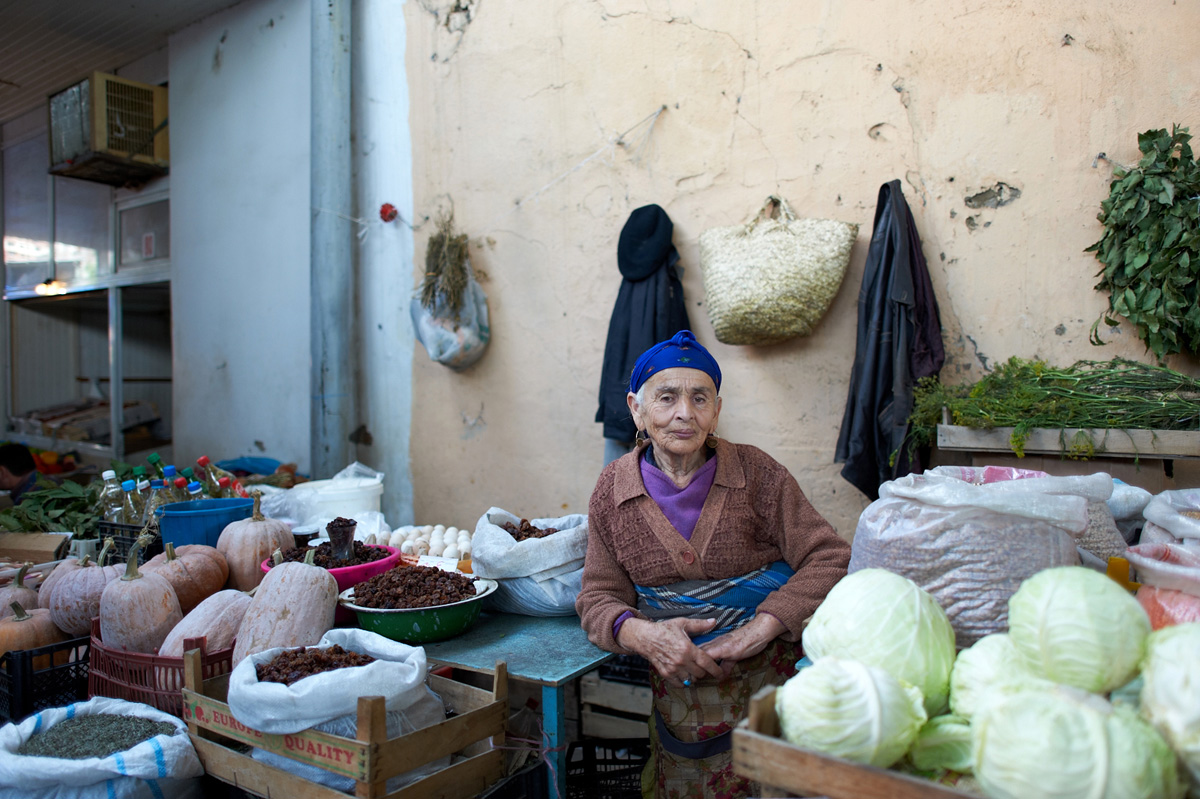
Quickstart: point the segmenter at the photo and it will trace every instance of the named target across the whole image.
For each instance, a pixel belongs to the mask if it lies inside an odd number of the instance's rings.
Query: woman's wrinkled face
[[[644,401],[639,405],[634,394],[629,394],[627,400],[635,422],[639,429],[645,430],[657,451],[681,456],[695,453],[703,447],[708,436],[716,431],[721,404],[712,378],[700,370],[683,367],[674,367],[655,374],[644,383],[641,393]]]

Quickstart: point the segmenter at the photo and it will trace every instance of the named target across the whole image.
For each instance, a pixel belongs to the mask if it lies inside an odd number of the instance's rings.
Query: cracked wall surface
[[[530,518],[584,512],[602,462],[601,429],[594,419],[605,336],[620,280],[615,257],[618,234],[632,209],[657,202],[673,218],[692,326],[725,372],[720,435],[760,446],[790,468],[811,500],[848,538],[866,501],[831,462],[854,356],[857,300],[879,185],[899,177],[921,233],[945,329],[945,380],[970,381],[1013,354],[1066,365],[1080,358],[1146,357],[1129,330],[1119,328],[1103,350],[1088,345],[1088,329],[1106,303],[1092,288],[1099,264],[1083,249],[1099,238],[1098,204],[1107,195],[1112,163],[1137,161],[1136,133],[1178,122],[1200,132],[1200,62],[1191,33],[1200,27],[1200,5],[1188,3],[1139,7],[1115,0],[1083,4],[932,2],[706,3],[665,0],[551,0],[537,5],[504,0],[423,0],[405,5],[416,218],[452,203],[458,224],[471,238],[471,258],[486,271],[493,340],[483,360],[462,374],[431,363],[418,344],[413,377],[412,469],[416,521],[468,526],[493,504]],[[860,233],[842,289],[812,336],[767,348],[732,347],[716,342],[706,314],[696,238],[707,227],[741,223],[773,192],[786,197],[798,214],[860,223]],[[415,261],[421,264],[431,225],[417,231]],[[1200,374],[1197,362],[1179,358],[1173,367]]]

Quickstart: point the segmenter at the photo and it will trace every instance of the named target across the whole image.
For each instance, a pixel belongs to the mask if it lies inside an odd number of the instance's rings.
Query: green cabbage
[[[882,569],[865,569],[845,576],[829,593],[812,618],[802,637],[804,653],[814,661],[830,656],[854,660],[885,669],[901,680],[921,689],[927,716],[934,716],[946,710],[950,675],[955,657],[954,632],[946,614],[933,597],[911,580]]]
[[[776,690],[776,709],[783,737],[796,745],[864,764],[887,767],[899,760],[911,746],[926,719],[919,689],[897,679],[885,670],[850,660],[826,656],[810,667],[802,669]]]
[[[1189,770],[1197,795],[1200,795],[1200,621],[1162,628],[1148,637],[1147,652],[1142,671],[1141,711],[1178,753]]]
[[[958,654],[951,673],[949,702],[952,713],[970,720],[983,704],[1002,695],[1032,687],[1048,688],[1055,683],[1033,675],[1016,651],[1008,634],[994,633],[978,640],[974,645]]]
[[[909,752],[909,757],[914,767],[923,771],[939,771],[944,769],[969,774],[973,767],[973,749],[971,728],[968,720],[958,715],[947,714],[930,719],[921,729]]]
[[[1135,676],[1145,651],[1145,641],[1151,630],[1149,619],[1139,603],[1123,588],[1107,576],[1083,567],[1059,567],[1044,570],[1025,581],[1009,601],[1009,634],[1013,645],[1031,672],[1056,682],[1096,693],[1107,693],[1127,683]]]
[[[1100,696],[1059,684],[1051,689],[1033,689],[1007,695],[984,706],[972,722],[975,775],[988,797],[997,799],[1179,799],[1184,789],[1177,772],[1176,756],[1162,736],[1128,707],[1115,707]]]

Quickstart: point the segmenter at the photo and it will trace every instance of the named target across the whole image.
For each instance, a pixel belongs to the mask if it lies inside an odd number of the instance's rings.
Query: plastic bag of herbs
[[[410,313],[417,338],[425,347],[431,359],[456,371],[461,371],[473,364],[482,356],[490,340],[490,327],[486,294],[476,280],[467,251],[468,237],[455,231],[453,217],[451,213],[438,221],[438,230],[430,238],[427,251],[425,275],[419,293],[410,303]]]
[[[0,729],[0,793],[30,799],[105,798],[201,797],[203,768],[187,734],[186,725],[178,718],[143,704],[98,696],[86,702],[41,711],[16,724],[10,723]]]

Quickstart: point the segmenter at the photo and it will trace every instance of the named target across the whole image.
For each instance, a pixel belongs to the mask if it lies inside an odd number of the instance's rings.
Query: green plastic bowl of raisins
[[[394,640],[409,644],[417,644],[445,640],[461,634],[470,628],[478,618],[482,607],[482,599],[495,591],[499,585],[496,581],[477,577],[474,583],[477,592],[475,597],[444,605],[420,608],[402,609],[377,609],[354,605],[354,588],[339,593],[339,605],[355,613],[360,627]]]

